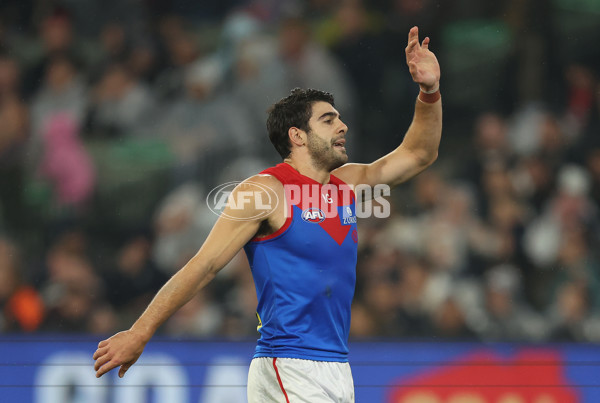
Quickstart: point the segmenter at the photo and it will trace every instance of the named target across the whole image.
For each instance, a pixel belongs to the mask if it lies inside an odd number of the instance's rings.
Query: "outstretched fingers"
[[[94,369],[96,372],[97,379],[120,364],[113,361],[111,362],[113,354],[109,352],[109,344],[107,339],[99,343],[98,348],[93,355],[93,359],[95,360]]]
[[[423,41],[421,46],[423,50],[424,49],[427,50],[430,42],[430,38],[428,37],[426,37]]]
[[[439,66],[437,59],[433,53],[429,50],[430,38],[426,36],[421,42],[419,39],[418,27],[415,26],[409,30],[408,39],[408,43],[406,49],[406,59],[409,70],[413,80],[427,90],[432,89],[439,80],[440,75]]]
[[[120,363],[119,362],[111,361],[111,358],[104,356],[96,362],[95,368],[96,370],[96,377],[98,378],[120,365]]]
[[[108,354],[104,354],[104,355],[99,356],[96,360],[94,367],[95,370],[97,371],[108,362],[109,362],[111,358]]]
[[[122,365],[121,365],[120,369],[118,373],[118,375],[120,378],[124,378],[123,377],[127,371],[132,365],[132,363],[127,363]]]
[[[406,52],[409,53],[413,51],[415,47],[419,46],[419,43],[418,38],[415,38],[410,41],[409,42],[406,48]]]
[[[103,340],[98,344],[98,348],[97,349],[94,353],[92,358],[95,360],[104,355],[105,355],[108,350],[108,340]]]
[[[408,37],[408,42],[410,43],[413,39],[417,39],[418,42],[418,28],[416,25],[409,30]]]

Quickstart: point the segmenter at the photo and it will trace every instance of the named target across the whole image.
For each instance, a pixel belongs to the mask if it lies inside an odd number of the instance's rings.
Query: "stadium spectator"
[[[53,188],[56,202],[61,207],[72,207],[77,210],[85,206],[91,197],[94,190],[95,180],[95,169],[88,153],[81,141],[78,125],[68,113],[59,113],[48,117],[45,121],[42,129],[43,143],[43,149],[39,169],[39,175],[50,182]]]
[[[88,67],[87,55],[82,42],[73,30],[73,18],[68,9],[60,6],[51,10],[47,14],[43,16],[39,24],[39,32],[40,48],[35,58],[26,72],[25,79],[25,94],[28,99],[32,96],[39,92],[40,86],[52,65],[57,58],[62,59],[68,59],[78,69],[86,70]]]
[[[0,332],[32,332],[40,330],[43,321],[46,313],[44,303],[38,291],[31,285],[25,281],[20,255],[15,244],[7,238],[0,238]]]
[[[120,312],[122,316],[137,316],[164,282],[168,279],[167,275],[159,270],[152,261],[151,256],[153,243],[150,235],[145,232],[135,233],[119,243],[119,247],[112,267],[108,268],[101,273],[104,281],[106,292],[106,298],[115,310]]]
[[[1,123],[0,128],[0,223],[4,222],[10,231],[18,231],[25,220],[26,212],[23,205],[25,173],[25,165],[24,160],[25,152],[29,138],[29,105],[22,100],[21,85],[21,71],[17,60],[9,55],[0,53],[0,119]]]
[[[31,101],[31,137],[28,143],[27,158],[34,168],[38,165],[43,152],[44,132],[47,128],[50,120],[57,115],[67,115],[73,122],[76,127],[81,127],[89,101],[86,85],[80,72],[73,61],[68,57],[60,55],[48,60],[42,86]]]
[[[153,95],[148,86],[132,74],[124,64],[115,63],[109,66],[104,72],[93,90],[87,118],[90,131],[98,137],[126,137],[147,135],[148,123],[154,112],[156,103]]]

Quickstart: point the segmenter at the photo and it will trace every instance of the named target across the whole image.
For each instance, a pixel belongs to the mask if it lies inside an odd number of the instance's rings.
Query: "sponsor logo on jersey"
[[[345,211],[342,218],[342,224],[345,225],[356,224],[357,222],[357,217],[353,215],[352,209],[348,206],[345,206]]]
[[[355,217],[343,217],[343,225],[357,224],[357,218]]]
[[[326,218],[324,213],[321,209],[317,208],[308,208],[302,211],[302,219],[306,222],[315,223],[319,223],[325,220],[325,218]]]

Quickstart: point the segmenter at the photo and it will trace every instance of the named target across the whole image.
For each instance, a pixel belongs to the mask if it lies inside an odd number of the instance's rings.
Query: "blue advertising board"
[[[575,344],[543,345],[450,343],[412,343],[383,341],[351,343],[350,363],[353,371],[357,402],[372,403],[462,403],[600,403],[600,346]],[[26,403],[246,403],[246,386],[247,372],[255,342],[198,341],[154,338],[147,346],[143,355],[122,380],[114,371],[99,379],[95,378],[92,356],[99,340],[88,336],[75,337],[55,336],[27,336],[16,335],[0,337],[0,401]]]

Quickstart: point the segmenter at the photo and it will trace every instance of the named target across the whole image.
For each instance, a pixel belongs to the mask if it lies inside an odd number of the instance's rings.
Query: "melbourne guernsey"
[[[355,290],[357,249],[356,208],[354,194],[348,185],[331,174],[329,184],[323,186],[317,182],[299,173],[288,164],[283,163],[261,172],[273,176],[283,184],[286,191],[287,215],[285,224],[277,232],[265,237],[255,238],[244,246],[252,271],[256,287],[258,302],[257,312],[260,335],[254,357],[282,357],[326,361],[346,362],[348,353],[347,341],[349,333],[351,304]]]

